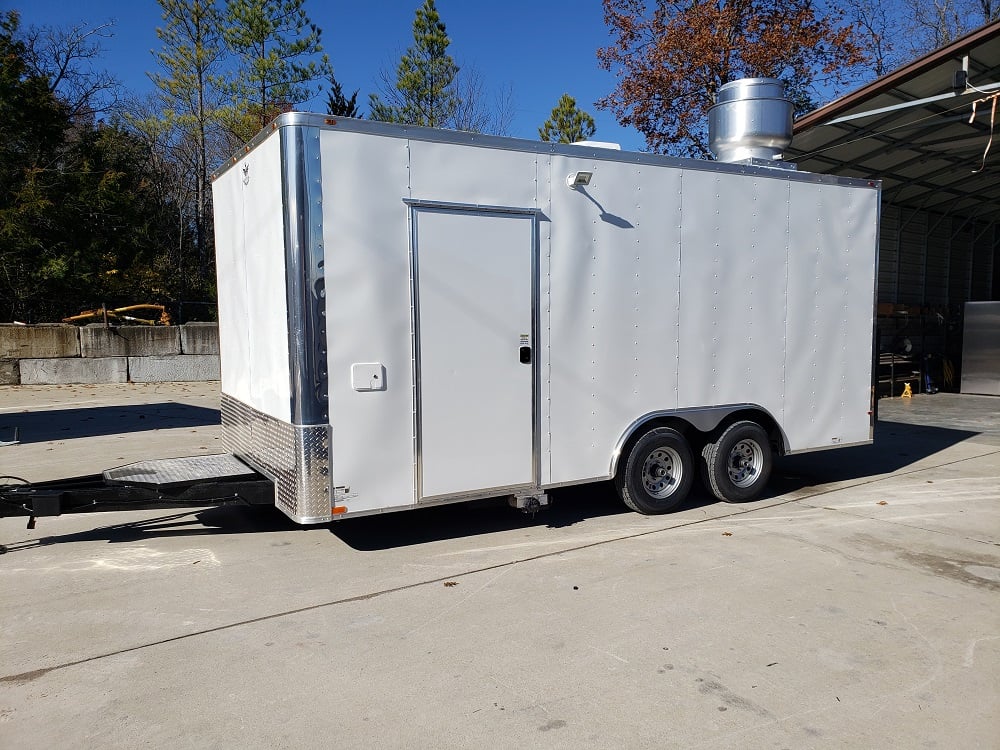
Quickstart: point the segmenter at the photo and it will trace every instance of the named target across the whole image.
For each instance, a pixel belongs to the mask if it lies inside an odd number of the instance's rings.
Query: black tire
[[[772,467],[772,452],[767,433],[761,426],[751,421],[738,421],[727,427],[717,439],[706,444],[702,454],[704,460],[702,475],[708,490],[718,499],[726,502],[737,503],[750,501],[758,497],[768,482]]]
[[[689,445],[682,434],[672,428],[660,427],[648,431],[632,446],[624,466],[620,466],[616,476],[616,487],[623,502],[634,511],[647,515],[662,514],[675,508],[687,498],[695,473],[695,467]]]

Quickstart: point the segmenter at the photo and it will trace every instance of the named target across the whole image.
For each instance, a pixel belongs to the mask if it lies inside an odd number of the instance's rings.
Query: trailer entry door
[[[491,210],[442,208],[414,205],[413,209],[414,343],[416,367],[417,468],[420,500],[532,485],[535,479],[533,433],[534,409],[535,331],[533,314],[535,214]]]

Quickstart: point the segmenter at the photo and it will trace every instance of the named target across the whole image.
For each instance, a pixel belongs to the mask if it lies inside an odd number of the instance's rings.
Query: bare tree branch
[[[103,41],[113,36],[114,21],[94,26],[82,22],[70,27],[32,26],[25,30],[23,37],[26,49],[25,61],[31,73],[46,77],[49,82],[49,88],[67,107],[71,118],[87,115],[114,112],[120,101],[122,87],[120,81],[112,74],[98,65],[103,52]]]

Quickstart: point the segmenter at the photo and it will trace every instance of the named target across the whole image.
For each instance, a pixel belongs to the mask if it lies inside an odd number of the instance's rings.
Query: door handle
[[[526,345],[520,347],[519,352],[519,359],[522,364],[531,364],[531,347]]]

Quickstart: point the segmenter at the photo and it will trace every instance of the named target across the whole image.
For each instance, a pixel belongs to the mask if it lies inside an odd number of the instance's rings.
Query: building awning
[[[994,95],[1000,95],[1000,22],[991,23],[795,121],[793,139],[783,158],[796,162],[803,171],[883,180],[883,201],[897,206],[991,222],[1000,218],[1000,103]],[[970,88],[955,90],[955,74],[966,67]],[[983,168],[983,156],[992,133],[993,143]],[[991,108],[996,105],[995,120],[991,128]],[[978,99],[976,117],[970,122],[974,104]]]

